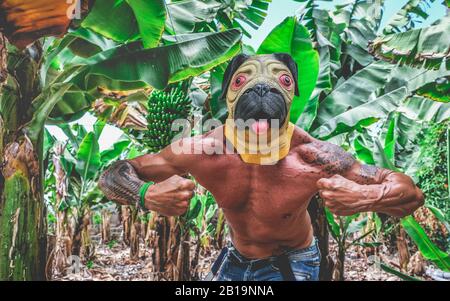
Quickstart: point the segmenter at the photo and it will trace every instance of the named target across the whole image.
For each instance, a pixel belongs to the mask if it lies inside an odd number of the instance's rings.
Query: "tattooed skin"
[[[106,172],[104,172],[100,178],[99,183],[100,188],[108,199],[116,201],[124,205],[137,204],[139,203],[139,190],[144,183],[138,176],[132,165],[125,161],[118,161],[113,164]]]
[[[371,165],[362,164],[360,168],[360,176],[365,183],[363,184],[366,184],[373,183],[373,182],[376,178],[377,174],[380,170],[378,167]]]
[[[324,171],[330,174],[340,174],[345,172],[350,169],[355,162],[355,160],[352,155],[346,152],[340,147],[336,145],[326,142],[312,142],[314,151],[309,154],[310,158],[309,163],[317,165],[322,166]]]

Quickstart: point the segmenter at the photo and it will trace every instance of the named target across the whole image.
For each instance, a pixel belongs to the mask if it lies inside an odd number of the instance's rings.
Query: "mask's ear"
[[[222,85],[222,93],[220,97],[220,99],[224,99],[226,98],[226,94],[228,90],[229,85],[234,73],[249,57],[248,55],[242,54],[238,54],[232,59],[225,70]]]
[[[295,95],[299,97],[298,82],[298,68],[297,64],[289,54],[285,53],[273,53],[274,57],[278,60],[284,63],[289,69],[294,78],[295,86]]]

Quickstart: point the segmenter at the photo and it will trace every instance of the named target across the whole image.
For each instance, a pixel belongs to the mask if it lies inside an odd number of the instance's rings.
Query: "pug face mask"
[[[266,165],[275,164],[288,154],[294,126],[289,120],[289,113],[292,101],[295,95],[299,95],[297,78],[298,74],[297,65],[290,55],[282,53],[277,54],[249,56],[241,54],[235,57],[228,66],[225,72],[222,87],[222,97],[227,101],[228,115],[225,126],[225,136],[239,154],[244,162],[248,163]]]

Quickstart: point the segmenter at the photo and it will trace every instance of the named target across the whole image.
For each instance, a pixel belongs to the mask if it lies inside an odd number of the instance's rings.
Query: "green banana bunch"
[[[179,133],[179,132],[171,130],[172,123],[178,119],[187,119],[191,114],[191,101],[189,97],[182,89],[181,85],[177,85],[168,92],[158,90],[154,90],[149,97],[148,104],[148,109],[149,113],[147,117],[148,125],[148,129],[145,136],[145,143],[151,152],[157,152],[170,144],[175,135]]]

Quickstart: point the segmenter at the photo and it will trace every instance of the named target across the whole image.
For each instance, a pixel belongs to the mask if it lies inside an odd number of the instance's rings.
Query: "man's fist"
[[[150,186],[145,195],[145,207],[150,210],[155,211],[166,216],[179,216],[185,213],[189,206],[189,200],[193,197],[194,193],[195,185],[193,181],[181,177],[177,175],[174,175],[166,180]]]
[[[320,197],[324,200],[326,207],[333,213],[337,215],[346,216],[352,215],[364,211],[370,211],[370,205],[374,201],[368,197],[365,192],[365,185],[360,185],[339,175],[335,175],[330,178],[323,178],[317,181],[317,186],[319,190]]]

